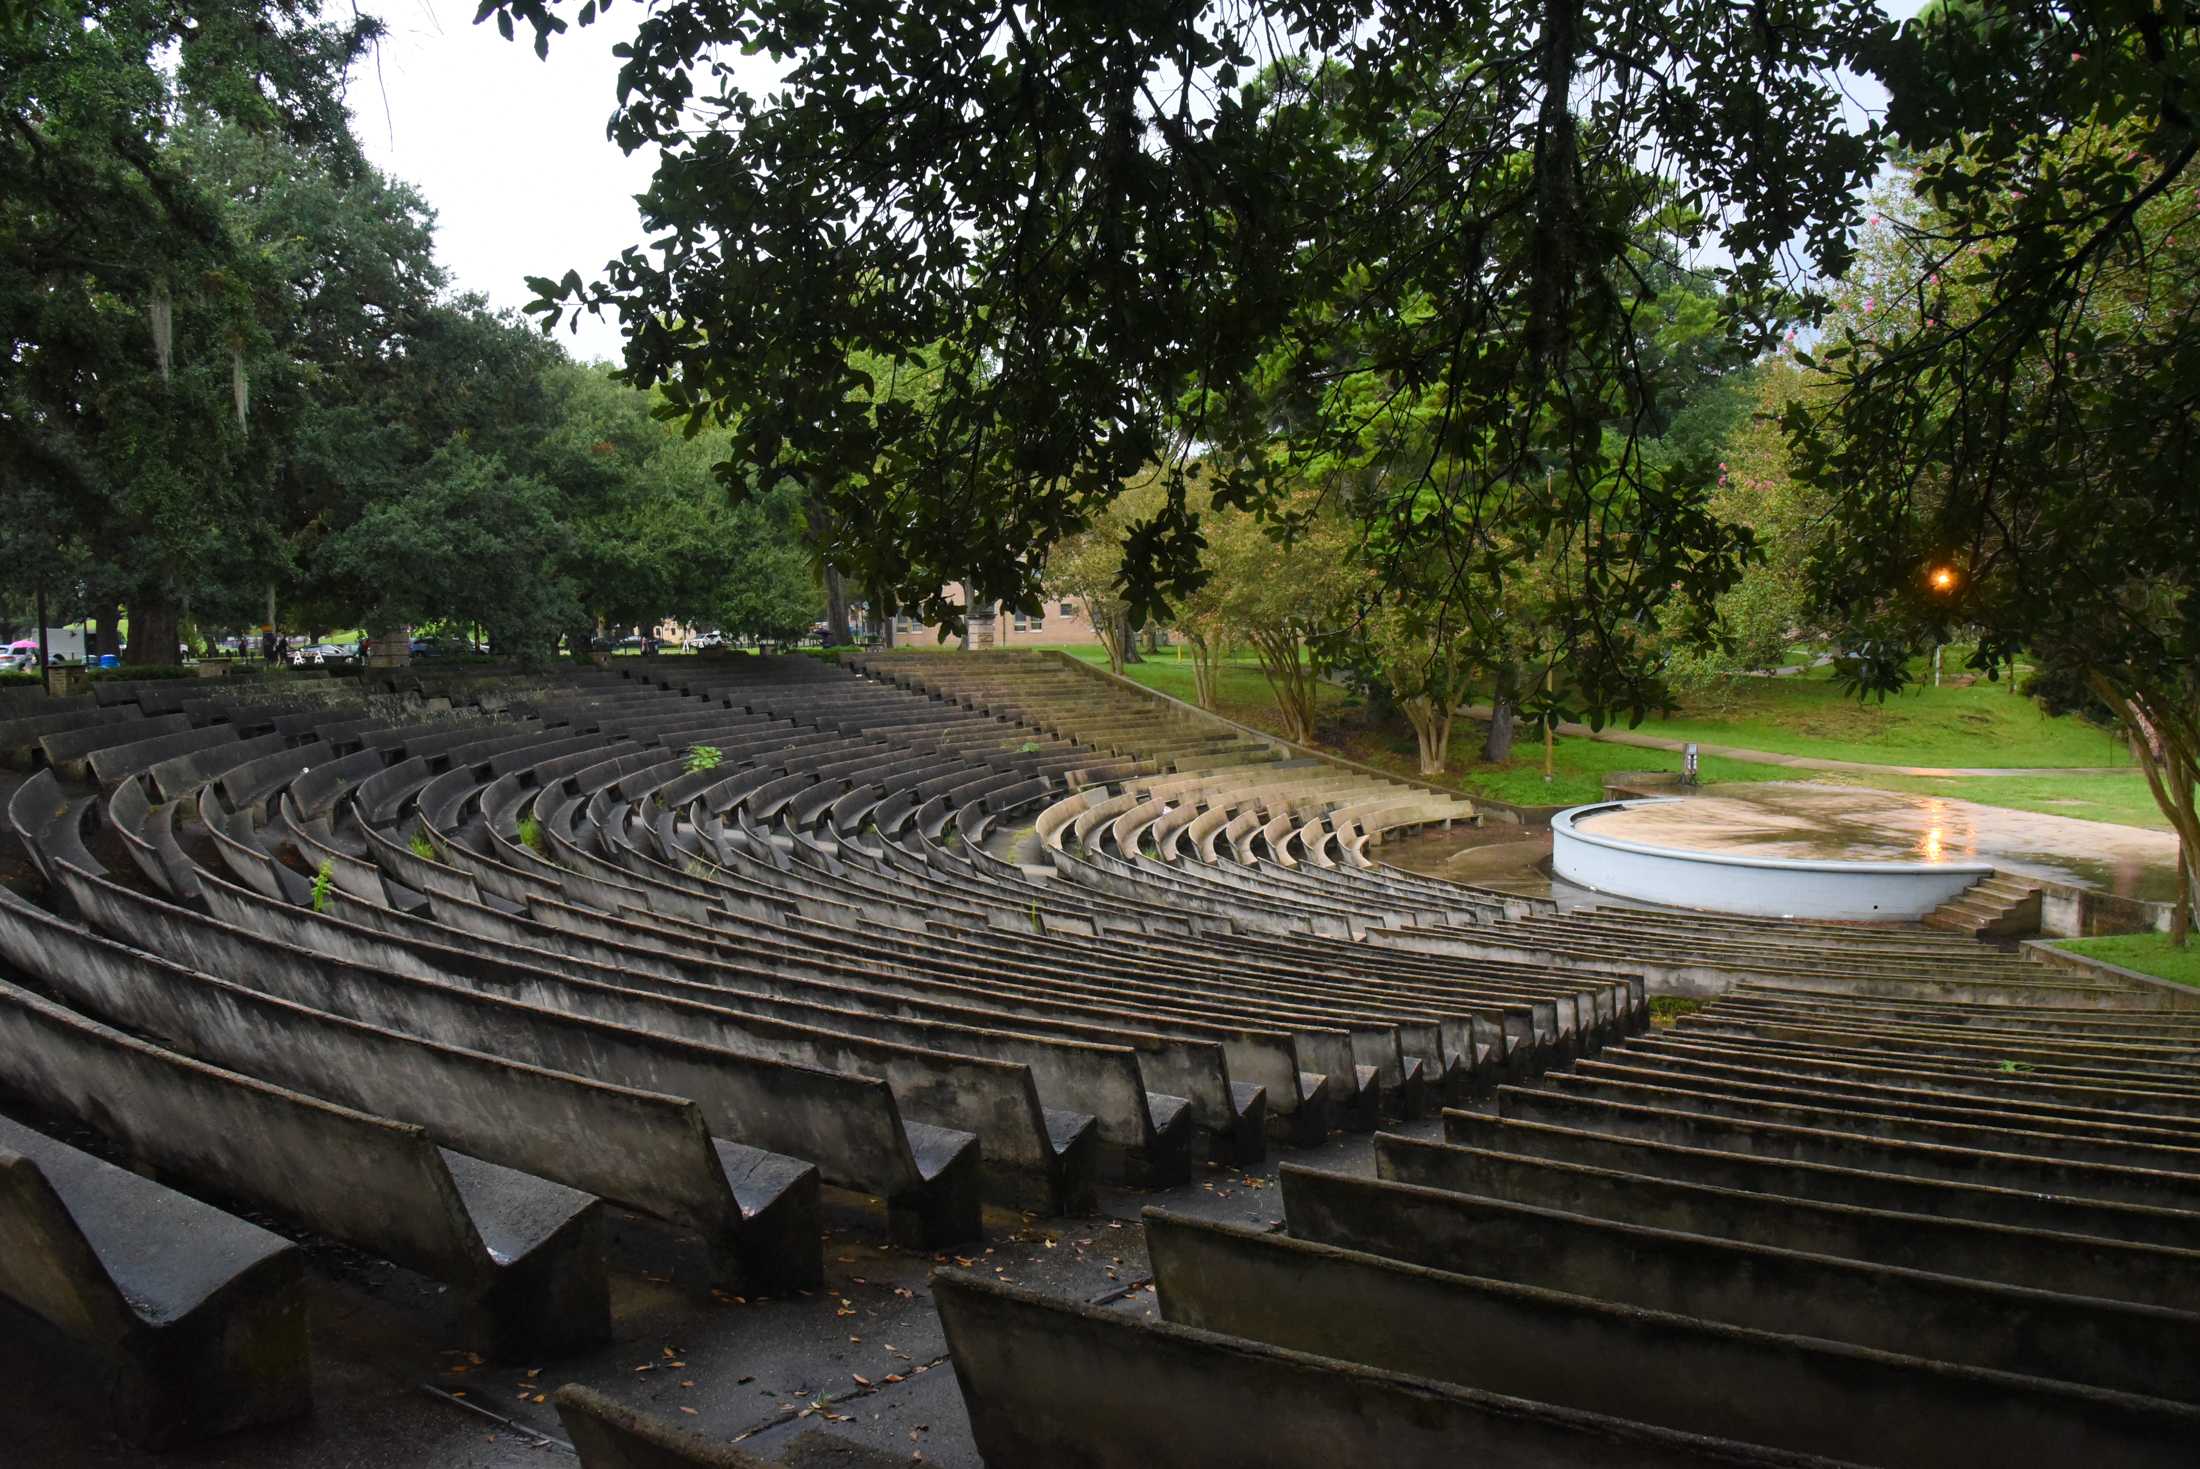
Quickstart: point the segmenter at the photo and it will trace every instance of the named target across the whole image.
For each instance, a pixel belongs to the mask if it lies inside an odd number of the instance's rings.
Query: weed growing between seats
[[[1681,996],[1651,996],[1648,1001],[1651,1022],[1654,1027],[1669,1028],[1675,1025],[1679,1017],[1702,1010],[1711,1002],[1707,999]]]
[[[320,864],[312,884],[310,898],[312,910],[318,914],[327,913],[329,904],[329,897],[333,882],[334,865],[332,860],[325,860]]]
[[[532,816],[521,817],[517,825],[517,835],[523,844],[540,855],[546,855],[546,848],[539,822]]]
[[[408,839],[408,846],[414,854],[427,861],[440,861],[440,856],[432,841],[424,830],[416,829]]]

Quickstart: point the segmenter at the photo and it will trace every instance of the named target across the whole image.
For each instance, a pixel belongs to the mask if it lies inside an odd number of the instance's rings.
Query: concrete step
[[[1971,935],[1981,940],[2010,938],[2037,933],[2040,919],[2040,889],[2016,879],[1998,876],[1981,880],[1925,916],[1922,922],[1928,927]]]

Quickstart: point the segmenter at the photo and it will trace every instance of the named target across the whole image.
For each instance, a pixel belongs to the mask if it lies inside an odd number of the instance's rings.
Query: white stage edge
[[[1919,863],[1753,857],[1736,851],[1704,851],[1651,845],[1595,834],[1580,823],[1597,814],[1670,802],[1667,798],[1591,804],[1567,809],[1552,817],[1552,865],[1556,877],[1592,891],[1680,908],[1741,915],[1867,921],[1917,920],[1995,871],[1986,863]]]

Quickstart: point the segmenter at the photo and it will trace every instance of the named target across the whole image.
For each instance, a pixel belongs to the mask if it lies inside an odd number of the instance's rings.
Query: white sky
[[[605,262],[644,238],[634,196],[648,185],[654,163],[653,150],[626,156],[605,137],[604,126],[616,103],[617,43],[630,38],[646,12],[635,0],[611,0],[597,24],[553,38],[547,61],[536,57],[526,28],[506,43],[492,24],[473,25],[474,0],[393,0],[381,16],[389,30],[376,58],[354,74],[350,99],[357,131],[370,157],[385,172],[416,186],[438,213],[437,254],[457,289],[483,292],[495,306],[516,308],[528,301],[527,275],[560,276],[569,268],[594,281]],[[560,327],[559,338],[576,357],[618,360],[622,342],[615,323],[583,316],[577,336]],[[751,92],[768,91],[776,70],[767,57],[736,61],[754,72]],[[1923,0],[1880,0],[1898,18],[1914,14]],[[1868,84],[1851,91],[1854,100],[1875,108],[1884,95]]]
[[[391,0],[379,13],[389,29],[378,54],[354,73],[349,97],[357,132],[369,156],[385,173],[416,186],[438,213],[436,253],[457,289],[483,292],[496,307],[521,307],[530,297],[525,276],[561,277],[569,268],[594,281],[607,261],[644,238],[634,196],[647,187],[654,165],[654,150],[625,156],[603,131],[616,103],[617,43],[630,39],[646,12],[633,0],[614,0],[595,24],[553,38],[547,61],[534,55],[531,31],[520,25],[513,42],[503,41],[493,22],[473,25],[474,0]],[[622,342],[615,322],[583,316],[577,337],[561,325],[558,337],[576,357],[618,359]],[[756,91],[768,87],[774,68],[759,56]],[[578,5],[560,7],[569,22]]]

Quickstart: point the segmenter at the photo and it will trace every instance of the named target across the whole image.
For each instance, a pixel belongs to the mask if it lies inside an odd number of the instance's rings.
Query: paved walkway
[[[2136,766],[2080,767],[1932,767],[1871,763],[1777,753],[1696,741],[1699,754],[1743,762],[1825,772],[1943,778],[1962,777],[2085,776],[2136,773]],[[1684,750],[1688,741],[1618,729],[1593,730],[1586,724],[1566,722],[1558,725],[1559,734],[1642,748],[1679,752]],[[1488,720],[1492,712],[1489,705],[1472,705],[1460,709],[1468,718]]]

